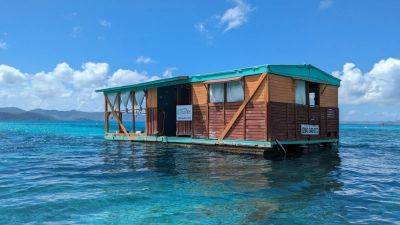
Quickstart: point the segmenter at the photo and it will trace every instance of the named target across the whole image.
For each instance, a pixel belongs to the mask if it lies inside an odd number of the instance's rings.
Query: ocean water
[[[210,147],[180,147],[169,145],[103,141],[103,123],[0,123],[0,224],[210,224],[400,224],[400,126],[342,125],[340,146],[337,151],[324,149],[308,152],[283,160],[270,160],[259,157],[209,151]]]

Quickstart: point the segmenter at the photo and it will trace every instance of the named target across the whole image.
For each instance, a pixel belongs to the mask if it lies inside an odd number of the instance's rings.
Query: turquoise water
[[[189,148],[154,144],[107,142],[102,139],[103,123],[0,123],[0,224],[152,224],[156,223],[171,224],[342,224],[350,223],[361,224],[400,224],[400,127],[388,127],[353,125],[341,125],[341,145],[339,151],[324,150],[309,152],[284,160],[268,160],[258,157],[212,152],[210,148],[198,147]]]

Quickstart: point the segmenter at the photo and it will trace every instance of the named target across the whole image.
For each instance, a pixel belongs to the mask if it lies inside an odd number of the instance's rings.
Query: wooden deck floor
[[[220,141],[216,139],[205,139],[185,137],[178,137],[156,136],[139,135],[131,134],[128,138],[125,134],[111,133],[106,133],[104,138],[108,140],[121,141],[126,141],[149,142],[171,143],[180,144],[187,144],[206,145],[232,147],[244,147],[249,149],[247,153],[252,154],[261,154],[266,149],[271,149],[275,144],[275,142],[267,141],[257,141],[241,140],[225,139]],[[284,145],[299,145],[331,143],[337,143],[339,139],[314,139],[312,140],[290,141],[281,141],[280,143]]]

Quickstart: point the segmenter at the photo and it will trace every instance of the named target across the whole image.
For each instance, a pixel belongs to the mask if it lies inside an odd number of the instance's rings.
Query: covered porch
[[[123,136],[123,140],[129,140],[148,139],[145,137],[152,136],[185,137],[191,137],[192,131],[191,118],[180,118],[185,109],[192,110],[187,108],[191,106],[191,86],[187,83],[188,77],[182,76],[162,80],[115,88],[98,90],[104,93],[104,121],[105,119],[104,131],[107,137],[112,136],[119,137]]]

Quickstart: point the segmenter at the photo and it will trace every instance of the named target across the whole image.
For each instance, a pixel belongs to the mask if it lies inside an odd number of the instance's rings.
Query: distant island
[[[66,111],[52,110],[37,109],[31,110],[25,110],[15,107],[4,107],[0,109],[0,121],[104,121],[104,112],[88,112],[73,110]],[[400,121],[341,121],[340,124],[348,124],[381,125],[383,126],[388,125],[400,125]],[[141,115],[135,120],[140,121],[144,121],[144,115]]]
[[[15,107],[4,107],[0,109],[0,121],[104,121],[104,112],[88,112],[73,110],[66,111],[52,110],[37,109],[31,110],[25,110]],[[144,121],[144,115],[140,115],[135,119],[138,121]]]
[[[74,110],[67,111],[49,110],[39,109],[29,110],[29,111],[14,107],[5,107],[0,109],[0,121],[100,121],[104,120],[104,112],[86,112]]]

